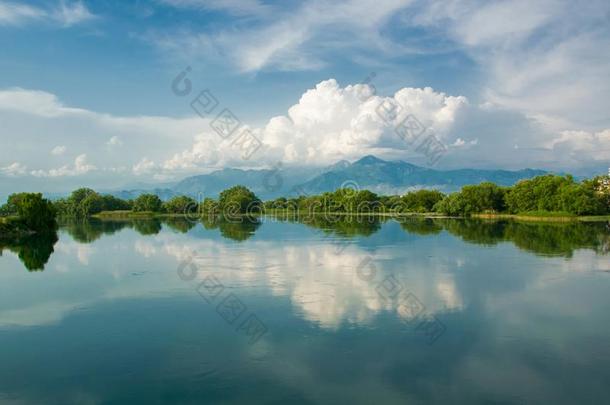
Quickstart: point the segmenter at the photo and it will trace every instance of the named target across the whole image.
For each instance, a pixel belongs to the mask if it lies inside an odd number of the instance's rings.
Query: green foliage
[[[395,206],[399,206],[402,208],[401,212],[432,212],[435,205],[445,197],[444,194],[436,190],[427,190],[423,189],[405,194],[404,196],[397,201],[388,201]]]
[[[506,197],[507,210],[512,213],[519,213],[531,211],[558,211],[562,210],[562,204],[560,198],[561,188],[575,184],[572,176],[558,176],[550,174],[521,181],[511,188]]]
[[[196,212],[198,208],[197,202],[192,198],[185,196],[177,196],[162,204],[162,210],[167,213],[178,214],[184,214],[188,212]]]
[[[506,204],[510,213],[523,213],[533,211],[546,211],[550,212],[563,211],[576,215],[596,215],[610,212],[602,194],[597,191],[595,180],[589,180],[577,184],[571,176],[545,175],[522,181],[512,187],[506,196]]]
[[[103,211],[128,210],[132,208],[130,202],[120,199],[110,195],[101,195],[93,190],[86,188],[81,188],[72,192],[70,196],[66,199],[60,199],[54,202],[55,208],[60,216],[77,217],[86,217],[97,214]]]
[[[219,215],[219,207],[218,202],[210,198],[205,198],[201,205],[201,210],[202,214],[206,216],[211,217]]]
[[[222,214],[230,216],[234,214],[254,213],[262,206],[262,202],[254,193],[244,186],[235,186],[220,193],[218,203],[218,207]]]
[[[26,228],[31,230],[42,231],[56,228],[56,221],[55,223],[56,211],[49,200],[43,198],[41,193],[18,193],[10,195],[3,209],[3,211],[13,215],[17,215],[20,222],[24,224]]]
[[[142,212],[146,211],[153,212],[159,212],[162,206],[162,202],[158,196],[153,194],[142,194],[134,200],[132,210],[136,212]]]

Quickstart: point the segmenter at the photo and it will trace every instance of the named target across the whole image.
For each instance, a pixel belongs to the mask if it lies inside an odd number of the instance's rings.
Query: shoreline
[[[270,210],[249,214],[236,214],[236,216],[243,217],[249,216],[260,217],[282,217],[288,219],[292,218],[297,219],[328,215],[350,217],[371,217],[410,218],[408,217],[419,218],[458,219],[471,219],[498,220],[507,219],[519,221],[534,222],[593,222],[610,221],[610,215],[587,216],[547,215],[505,214],[495,214],[485,213],[473,214],[469,217],[457,216],[450,216],[442,214],[432,213],[401,213],[383,212],[361,213],[356,212],[352,213],[348,212],[320,212],[277,210]],[[102,219],[142,219],[165,218],[186,218],[185,214],[149,212],[115,211],[105,211],[91,216],[91,218]],[[202,214],[199,218],[204,218],[209,215]],[[196,217],[189,217],[193,219]]]

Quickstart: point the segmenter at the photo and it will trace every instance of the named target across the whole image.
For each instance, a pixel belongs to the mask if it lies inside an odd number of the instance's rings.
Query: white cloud
[[[575,131],[563,131],[559,136],[548,143],[549,147],[566,157],[566,162],[569,158],[572,164],[577,163],[585,163],[591,159],[608,161],[610,158],[610,128],[599,132]]]
[[[56,96],[50,93],[42,91],[30,90],[19,88],[13,88],[0,91],[0,110],[4,110],[13,111],[42,116],[42,117],[51,118],[69,115],[90,114],[87,110],[66,107],[58,100]]]
[[[149,174],[156,168],[156,164],[151,160],[145,157],[138,162],[139,163],[134,164],[132,170],[135,175],[140,175]]]
[[[61,0],[55,8],[43,8],[30,5],[11,2],[0,2],[0,25],[6,25],[19,26],[36,21],[45,21],[52,24],[58,24],[64,27],[68,27],[88,21],[97,18],[88,9],[82,1],[69,1]]]
[[[0,167],[0,172],[7,176],[20,176],[25,175],[27,171],[27,167],[18,162],[15,162],[5,167]]]
[[[238,15],[253,15],[265,13],[271,9],[271,7],[264,4],[257,0],[161,0],[162,2],[168,5],[179,8],[188,8],[206,10],[218,10],[225,11],[231,14]]]
[[[607,96],[610,92],[610,82],[606,80],[610,73],[610,26],[607,20],[610,10],[610,3],[602,0],[584,1],[544,0],[534,2],[523,0],[488,1],[478,0],[427,1],[408,23],[433,28],[451,38],[459,47],[476,61],[486,80],[482,95],[485,99],[509,108],[516,109],[547,124],[552,130],[562,130],[569,125],[599,129],[610,126],[610,118],[607,113],[610,104]]]
[[[44,16],[44,12],[37,8],[29,5],[10,2],[0,2],[0,25],[20,25],[29,20],[33,20],[41,18]]]
[[[381,33],[386,22],[397,12],[410,4],[412,0],[353,0],[346,2],[324,1],[304,2],[297,7],[275,8],[267,7],[263,13],[259,7],[248,15],[258,23],[248,24],[247,28],[233,27],[227,30],[210,33],[183,33],[179,35],[156,36],[153,41],[163,49],[193,58],[221,58],[232,64],[241,72],[253,72],[268,68],[283,70],[295,70],[316,69],[325,65],[325,59],[335,48],[354,49],[358,44],[369,51],[387,52],[400,52],[404,49],[399,42],[388,47]],[[167,1],[179,5],[204,3],[197,1],[178,1]],[[228,3],[241,5],[254,3],[238,1]],[[217,1],[208,4],[216,5]]]
[[[56,146],[51,150],[51,154],[57,156],[63,155],[67,149],[66,146]]]
[[[91,20],[97,17],[89,11],[82,1],[69,1],[61,0],[59,7],[51,14],[55,19],[65,27],[67,27]]]
[[[55,169],[51,169],[47,171],[43,170],[35,170],[30,173],[36,177],[55,177],[74,176],[83,175],[97,169],[94,165],[88,163],[86,154],[82,154],[77,156],[75,160],[73,165],[65,165],[59,168]]]
[[[106,145],[111,147],[114,146],[119,146],[123,145],[123,143],[121,139],[117,136],[113,136],[107,141]]]
[[[32,176],[57,179],[88,175],[87,181],[93,183],[101,179],[125,182],[144,177],[155,180],[172,180],[225,167],[259,168],[271,166],[279,161],[296,166],[324,166],[345,159],[353,160],[369,153],[387,159],[401,159],[425,165],[425,158],[395,133],[394,128],[409,115],[413,115],[444,144],[449,146],[440,167],[493,167],[512,168],[535,167],[558,170],[607,165],[608,159],[607,131],[550,131],[521,113],[493,103],[473,104],[464,96],[449,95],[429,88],[404,88],[387,97],[376,95],[373,88],[363,84],[342,86],[330,78],[304,93],[285,115],[273,117],[260,127],[249,128],[265,145],[247,161],[242,158],[242,149],[234,143],[236,135],[225,141],[209,127],[209,121],[196,116],[181,119],[148,116],[120,117],[67,106],[50,93],[19,89],[0,90],[0,116],[3,120],[2,138],[18,134],[19,143],[7,142],[0,152],[0,160],[6,167],[2,174],[23,172],[18,165],[8,171],[9,162],[18,159],[23,166],[34,167],[28,171]],[[44,167],[48,154],[39,151],[60,150],[63,144],[82,153],[73,164],[59,167]],[[403,109],[387,122],[377,113],[381,101],[398,103]],[[96,162],[88,162],[86,156],[95,156]],[[109,147],[124,144],[123,148]]]

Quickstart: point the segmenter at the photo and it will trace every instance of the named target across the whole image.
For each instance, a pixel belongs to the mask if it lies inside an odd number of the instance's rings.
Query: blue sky
[[[286,165],[325,166],[341,159],[354,159],[367,154],[425,164],[426,160],[392,131],[406,115],[413,114],[448,149],[437,167],[532,167],[588,174],[603,170],[610,162],[610,5],[605,1],[500,1],[454,0],[440,1],[392,0],[267,2],[256,0],[62,1],[23,2],[0,0],[0,162],[1,191],[41,187],[47,191],[63,191],[75,186],[118,187],[139,182],[165,182],[224,167],[269,167],[280,162]],[[215,133],[209,123],[222,108],[228,108],[264,147],[245,160],[233,144]],[[219,101],[218,110],[201,119],[189,104],[205,88]],[[192,93],[178,97],[170,90],[173,79],[189,65]],[[375,110],[384,99],[399,103],[401,111],[392,123],[382,121]]]

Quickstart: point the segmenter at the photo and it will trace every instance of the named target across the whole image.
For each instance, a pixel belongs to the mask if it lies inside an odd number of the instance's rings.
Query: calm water
[[[308,224],[272,221],[243,224],[191,224],[185,221],[150,221],[65,223],[56,236],[4,246],[0,260],[0,404],[17,404],[294,403],[469,403],[607,403],[610,390],[610,234],[607,224],[545,225],[448,220],[369,221]]]

